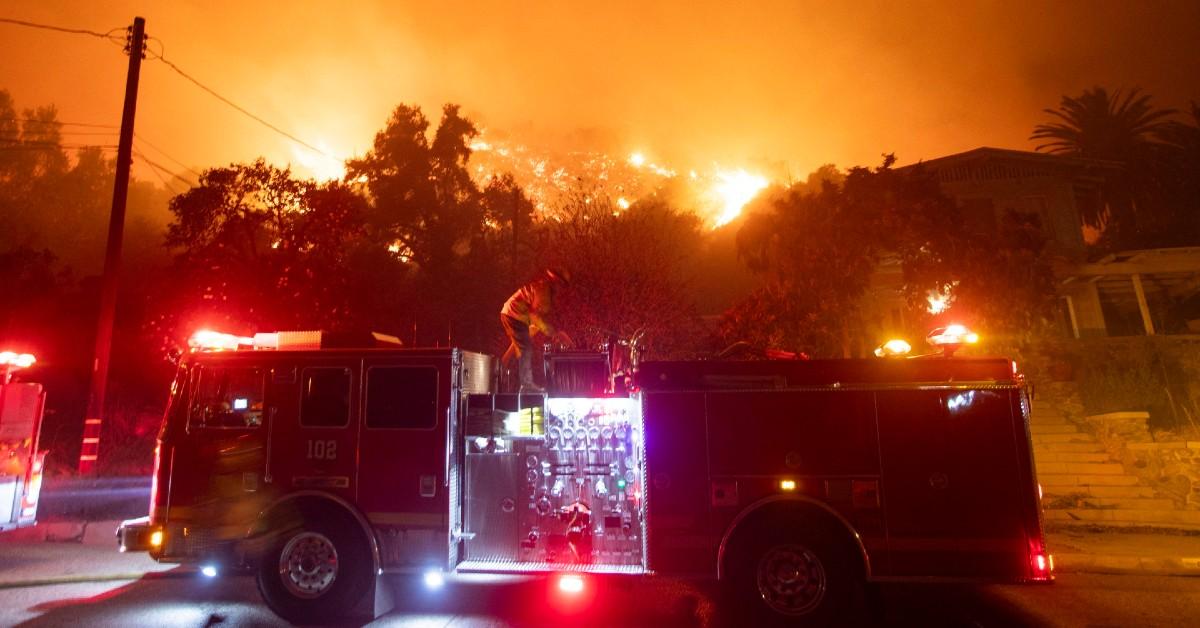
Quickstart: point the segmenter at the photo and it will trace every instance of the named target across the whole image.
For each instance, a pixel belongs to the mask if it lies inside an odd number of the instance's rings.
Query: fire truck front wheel
[[[294,623],[326,623],[346,620],[371,587],[371,555],[367,542],[357,530],[357,526],[350,518],[330,514],[319,518],[306,518],[296,526],[276,534],[269,548],[261,558],[257,577],[258,587],[265,601],[280,616]]]
[[[857,623],[850,615],[862,586],[861,570],[852,548],[835,527],[823,521],[801,516],[788,516],[760,522],[743,530],[733,538],[729,550],[726,590],[729,598],[728,610],[744,620],[743,612],[750,610],[755,616],[759,625],[824,626]]]

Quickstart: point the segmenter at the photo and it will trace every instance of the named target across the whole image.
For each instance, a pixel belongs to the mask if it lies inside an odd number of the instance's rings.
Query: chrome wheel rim
[[[768,550],[758,562],[757,583],[759,593],[765,603],[774,611],[787,615],[802,615],[813,611],[823,600],[827,587],[827,577],[820,559],[807,548],[796,545],[781,545]]]
[[[310,599],[319,597],[327,593],[334,583],[338,574],[338,557],[336,549],[332,542],[325,536],[315,532],[307,531],[294,536],[285,546],[281,554],[279,564],[279,572],[282,583],[289,593],[297,597]]]

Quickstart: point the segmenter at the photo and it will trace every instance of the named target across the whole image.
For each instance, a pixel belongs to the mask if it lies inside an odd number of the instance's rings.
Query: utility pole
[[[94,473],[97,462],[110,356],[118,287],[118,280],[131,161],[134,122],[141,62],[145,51],[144,18],[136,17],[129,29],[125,51],[130,56],[118,149],[114,187],[105,259],[103,272],[90,392],[85,418],[78,469],[80,476]]]

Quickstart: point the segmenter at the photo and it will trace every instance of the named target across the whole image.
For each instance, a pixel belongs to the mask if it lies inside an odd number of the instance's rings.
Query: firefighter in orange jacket
[[[520,389],[526,392],[544,392],[534,381],[532,366],[532,336],[540,332],[555,342],[568,346],[572,345],[571,338],[564,332],[557,329],[553,322],[556,293],[570,284],[570,274],[563,268],[547,268],[540,277],[518,289],[505,303],[500,313],[501,323],[511,343],[502,358],[502,363],[508,366],[515,356],[519,362]]]

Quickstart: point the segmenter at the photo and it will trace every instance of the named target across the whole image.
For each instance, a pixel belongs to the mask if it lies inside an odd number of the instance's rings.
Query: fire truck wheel
[[[346,517],[321,517],[320,520],[306,519],[298,526],[276,535],[275,540],[260,561],[257,578],[258,587],[265,601],[280,616],[294,623],[326,623],[346,620],[371,586],[371,555],[366,541],[357,529],[357,524]]]
[[[822,626],[856,623],[850,612],[862,586],[861,572],[852,549],[834,528],[805,518],[794,517],[748,528],[734,538],[729,550],[727,592],[730,598],[729,610],[740,615],[749,609],[755,616],[759,625]]]

